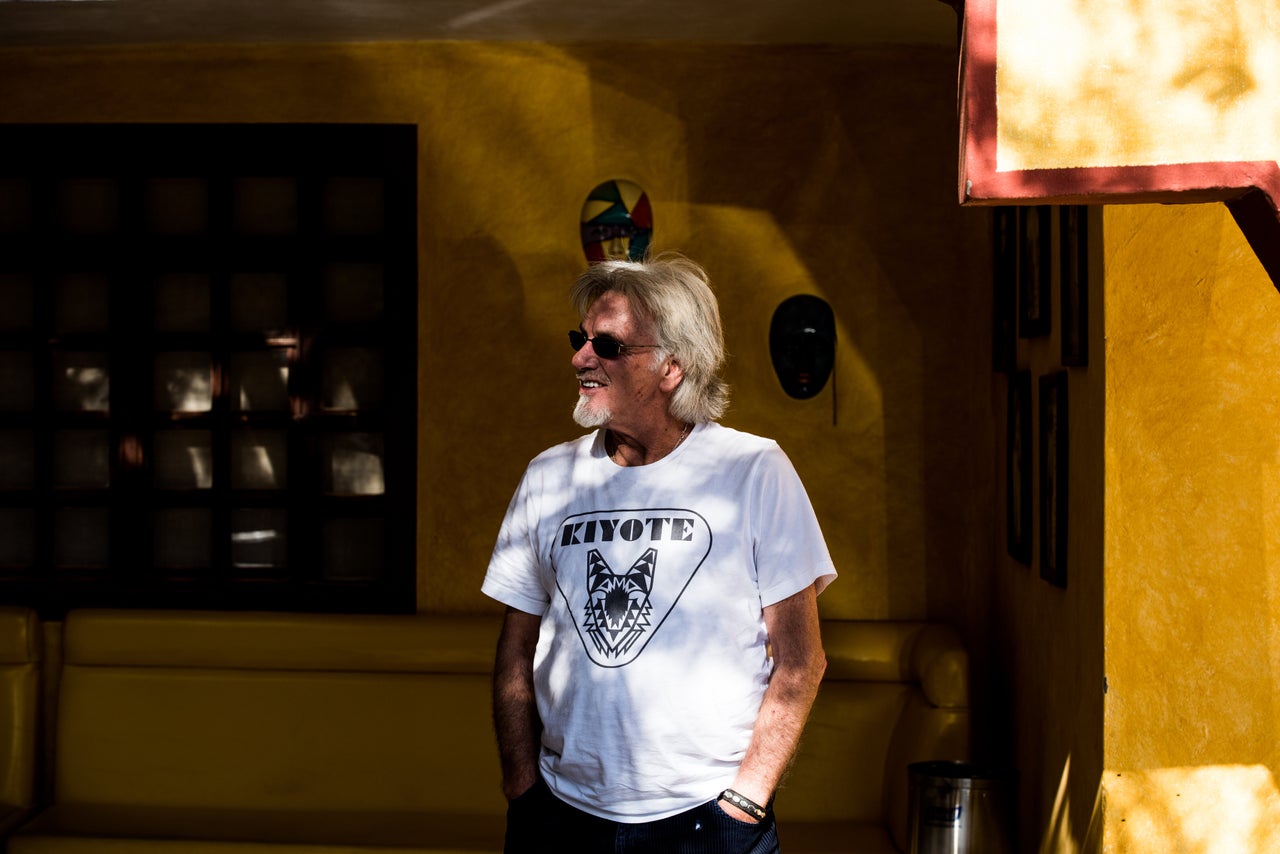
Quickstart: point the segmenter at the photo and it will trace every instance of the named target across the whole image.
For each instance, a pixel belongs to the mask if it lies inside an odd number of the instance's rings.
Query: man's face
[[[572,362],[579,378],[579,397],[574,413],[575,420],[583,427],[606,426],[625,433],[665,418],[667,404],[666,392],[669,357],[659,361],[654,349],[623,350],[615,359],[603,359],[596,353],[593,343],[589,342],[574,354]],[[614,292],[606,292],[592,304],[581,324],[582,331],[590,338],[608,336],[625,345],[652,345],[657,343],[651,327],[632,311],[628,299]]]

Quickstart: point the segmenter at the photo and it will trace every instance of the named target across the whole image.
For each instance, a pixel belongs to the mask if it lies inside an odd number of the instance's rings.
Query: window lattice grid
[[[412,128],[377,126],[28,126],[0,130],[0,163],[22,163],[19,173],[0,174],[0,496],[0,578],[0,589],[54,612],[81,603],[384,610],[413,609],[416,311],[415,140]]]

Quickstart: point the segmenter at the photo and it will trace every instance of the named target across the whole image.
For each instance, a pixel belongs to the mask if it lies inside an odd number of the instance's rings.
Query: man
[[[596,432],[550,449],[532,460],[507,511],[482,589],[507,607],[495,663],[494,713],[508,812],[506,852],[697,854],[762,854],[779,850],[770,802],[796,747],[825,668],[815,598],[836,574],[807,496],[791,464],[775,442],[718,425],[728,391],[719,376],[725,353],[717,303],[702,268],[681,256],[647,262],[604,261],[589,268],[570,291],[582,325],[569,334],[579,386],[574,420]]]

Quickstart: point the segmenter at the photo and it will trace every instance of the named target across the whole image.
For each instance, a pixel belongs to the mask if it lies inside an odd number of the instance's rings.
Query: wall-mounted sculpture
[[[593,189],[588,196],[581,213],[581,242],[588,261],[593,264],[607,259],[642,260],[648,251],[653,229],[653,215],[647,195],[643,189],[631,181],[617,179],[604,182]]]
[[[823,388],[834,370],[836,336],[833,310],[826,301],[814,295],[797,295],[784,300],[775,311],[771,322],[769,340],[770,353],[775,371],[785,392],[793,398],[806,399],[816,396]]]

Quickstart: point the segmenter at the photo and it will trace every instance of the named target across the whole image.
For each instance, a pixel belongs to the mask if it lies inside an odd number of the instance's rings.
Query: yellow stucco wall
[[[843,579],[822,598],[827,615],[869,618],[950,617],[991,562],[992,452],[988,213],[954,205],[954,53],[934,50],[861,51],[787,48],[432,43],[293,47],[198,47],[0,51],[0,122],[408,122],[419,126],[420,342],[418,605],[425,612],[467,612],[493,609],[477,590],[501,515],[526,461],[538,450],[579,432],[568,417],[575,393],[563,331],[577,324],[564,300],[568,283],[584,264],[578,244],[578,216],[585,195],[597,182],[618,176],[639,182],[650,194],[657,222],[655,247],[685,251],[708,266],[724,306],[734,403],[726,424],[776,437],[792,457],[812,494]],[[771,312],[785,296],[813,292],[833,303],[840,338],[835,383],[812,401],[793,401],[782,393],[768,363],[767,334]]]
[[[1107,325],[1105,601],[1106,617],[1105,786],[1107,850],[1129,852],[1259,852],[1280,850],[1276,774],[1280,766],[1280,459],[1280,297],[1222,205],[1169,207],[1140,206],[1107,208],[1105,312]]]

